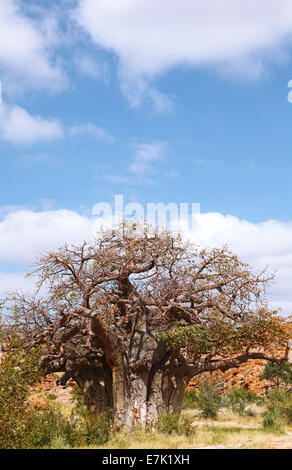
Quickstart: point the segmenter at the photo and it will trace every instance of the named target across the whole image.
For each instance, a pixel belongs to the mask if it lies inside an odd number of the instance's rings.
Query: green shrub
[[[189,436],[195,434],[195,428],[192,424],[192,419],[186,416],[182,416],[179,421],[178,432],[179,435]]]
[[[220,395],[216,388],[216,386],[213,382],[206,381],[200,385],[196,400],[197,402],[197,408],[202,411],[202,415],[206,418],[216,418],[220,409],[222,405],[222,400]]]
[[[192,420],[185,416],[182,417],[178,414],[160,414],[158,422],[158,432],[165,434],[175,434],[188,436],[195,432],[195,428],[192,425]]]
[[[41,371],[39,366],[41,353],[38,349],[27,353],[21,346],[17,347],[13,344],[5,356],[0,368],[0,449],[25,449],[48,448],[58,448],[58,445],[65,448],[97,444],[104,444],[109,438],[111,428],[109,419],[107,415],[94,416],[90,415],[84,406],[79,391],[74,392],[81,398],[77,404],[79,413],[74,413],[68,418],[63,416],[56,404],[52,404],[50,410],[40,411],[34,411],[29,408],[29,386],[41,377]],[[52,401],[56,399],[56,395],[50,393],[47,398]]]
[[[69,447],[73,447],[80,444],[82,441],[82,434],[81,434],[77,423],[70,419],[64,417],[61,412],[56,409],[52,408],[50,410],[42,412],[31,411],[26,414],[20,440],[21,448],[35,449],[38,448],[51,448],[53,442],[57,440],[62,440],[63,444]]]
[[[104,444],[109,440],[110,436],[111,429],[111,425],[109,417],[107,413],[103,413],[99,415],[88,415],[84,420],[80,428],[83,440],[86,445],[100,445]]]
[[[197,394],[195,390],[193,389],[189,389],[191,390],[186,390],[184,397],[183,404],[183,408],[197,408]]]
[[[0,449],[17,448],[21,446],[21,437],[23,430],[26,411],[28,407],[27,402],[29,394],[29,386],[33,384],[41,376],[40,363],[40,350],[36,349],[30,352],[24,350],[20,340],[16,336],[10,338],[10,345],[0,368]]]
[[[291,393],[283,390],[276,389],[269,393],[267,400],[267,409],[264,414],[263,425],[265,427],[277,427],[279,428],[281,424],[292,424],[292,398]]]
[[[179,414],[161,414],[160,416],[159,414],[158,427],[158,432],[164,433],[165,434],[169,434],[178,433],[179,419]]]
[[[71,394],[71,399],[75,406],[72,412],[72,417],[82,418],[81,432],[86,445],[103,444],[109,440],[111,430],[110,409],[108,412],[97,415],[88,410],[85,404],[84,396],[79,386],[76,384],[72,387]]]
[[[71,389],[70,393],[71,397],[71,401],[75,404],[74,409],[74,413],[83,416],[83,415],[87,416],[87,411],[88,411],[85,403],[85,399],[81,389],[78,385],[79,384],[74,384],[74,385]]]
[[[273,411],[268,411],[264,414],[263,423],[263,427],[267,430],[276,431],[280,431],[282,427],[282,422],[280,418],[279,414]]]
[[[226,392],[225,393],[223,398],[223,402],[226,407],[232,409],[233,412],[237,413],[242,416],[246,414],[253,415],[252,410],[246,410],[247,405],[252,403],[259,404],[263,403],[263,399],[252,392],[247,390],[243,387],[233,387]]]
[[[241,387],[233,387],[227,391],[226,395],[231,401],[235,402],[241,399],[245,401],[247,403],[258,403],[262,402],[262,398],[260,397],[256,394],[255,393],[245,389],[243,386],[239,386]]]
[[[48,400],[56,400],[57,396],[54,394],[48,394],[47,397]]]

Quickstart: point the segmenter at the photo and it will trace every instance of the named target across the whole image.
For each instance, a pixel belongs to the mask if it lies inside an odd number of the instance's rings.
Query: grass
[[[189,417],[193,417],[194,434],[189,436],[182,436],[173,434],[169,435],[150,431],[144,431],[138,428],[130,430],[124,429],[117,433],[113,433],[110,439],[105,445],[97,447],[88,447],[88,448],[111,449],[181,449],[213,447],[218,448],[254,449],[275,448],[288,448],[292,449],[292,427],[286,427],[281,431],[277,432],[263,429],[262,424],[262,419],[263,407],[258,407],[258,415],[254,417],[246,416],[239,416],[227,410],[220,411],[218,418],[215,420],[199,417],[194,409],[186,409],[182,412]]]
[[[190,398],[190,406],[185,406],[182,413],[191,423],[193,431],[188,435],[180,435],[176,433],[168,434],[156,431],[146,431],[139,428],[129,429],[125,428],[117,432],[111,432],[109,441],[102,445],[89,445],[81,448],[94,449],[193,449],[198,448],[257,449],[280,448],[292,449],[292,425],[284,425],[279,428],[263,428],[263,416],[267,409],[267,404],[257,403],[252,404],[253,411],[252,415],[238,413],[229,406],[225,408],[221,408],[216,418],[207,418],[203,416],[202,412],[193,406],[193,402]],[[54,407],[62,412],[67,419],[72,411],[73,404],[58,403],[54,398],[49,396],[42,391],[37,391],[36,396],[54,403]],[[68,449],[68,445],[59,437],[52,443],[51,448],[60,449]]]

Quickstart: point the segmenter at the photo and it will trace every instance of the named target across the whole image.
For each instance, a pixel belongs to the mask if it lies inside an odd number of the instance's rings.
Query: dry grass
[[[272,432],[264,430],[262,426],[262,410],[258,407],[258,412],[256,416],[239,416],[226,410],[220,412],[218,419],[214,420],[209,420],[198,417],[196,410],[185,409],[183,413],[192,418],[195,431],[192,436],[167,435],[149,431],[144,431],[140,429],[124,430],[113,434],[110,440],[105,446],[98,447],[104,449],[177,449],[214,448],[257,449],[280,448],[288,448],[292,449],[292,428],[287,427],[280,433]]]
[[[292,449],[292,426],[284,426],[282,431],[270,431],[263,428],[262,424],[263,418],[264,406],[253,406],[254,416],[240,416],[227,409],[220,410],[218,418],[214,420],[201,417],[197,409],[184,409],[182,413],[191,418],[194,431],[190,436],[179,435],[175,434],[169,435],[163,434],[156,431],[146,431],[139,428],[129,429],[125,428],[118,432],[113,432],[110,439],[104,446],[86,448],[115,449],[184,449],[207,448],[246,449]],[[57,406],[67,418],[70,415],[73,405],[55,402],[54,406]],[[57,448],[62,448],[61,443],[56,443]]]

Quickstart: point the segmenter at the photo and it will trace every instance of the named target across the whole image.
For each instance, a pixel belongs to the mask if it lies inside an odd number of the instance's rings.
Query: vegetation
[[[22,430],[24,426],[25,415],[27,408],[27,401],[29,394],[29,386],[33,384],[41,376],[40,363],[40,349],[32,349],[28,355],[24,350],[22,342],[15,332],[11,331],[9,335],[9,346],[6,351],[5,360],[2,361],[0,368],[0,448],[17,448],[22,446],[21,438]],[[0,331],[0,342],[4,334]]]
[[[192,404],[185,408],[182,414],[161,414],[156,428],[144,429],[140,427],[115,429],[108,414],[96,415],[90,412],[86,406],[83,394],[78,385],[72,386],[72,411],[66,409],[47,394],[49,408],[44,410],[34,410],[30,408],[29,393],[29,386],[39,375],[39,353],[35,352],[25,356],[17,350],[8,353],[1,367],[1,381],[0,398],[5,388],[7,402],[1,401],[1,416],[0,423],[5,432],[1,432],[0,448],[52,448],[148,448],[192,448],[208,446],[214,447],[221,446],[241,448],[263,448],[275,436],[288,446],[292,447],[292,441],[285,430],[292,426],[292,400],[290,394],[283,390],[273,390],[265,400],[242,388],[232,388],[220,396],[213,382],[204,382],[196,393],[193,389],[186,393],[185,403]],[[12,400],[9,385],[18,386],[20,377],[22,386],[14,390],[26,390],[17,401],[18,405],[13,412]],[[237,408],[242,402],[256,406],[256,413],[252,416],[245,413],[238,413]],[[35,370],[33,374],[24,374],[28,367]]]
[[[116,426],[132,425],[152,426],[161,414],[180,413],[185,390],[190,379],[203,372],[238,367],[247,360],[263,358],[278,363],[287,359],[259,352],[259,348],[267,349],[272,345],[285,345],[289,335],[285,321],[267,308],[264,292],[272,276],[264,273],[258,275],[226,248],[199,250],[183,242],[181,238],[166,231],[154,231],[149,227],[125,223],[114,230],[100,232],[95,241],[77,246],[65,246],[57,251],[43,254],[36,262],[32,274],[37,277],[36,290],[45,287],[48,294],[43,299],[38,295],[26,296],[17,292],[7,300],[29,347],[41,346],[44,350],[42,365],[45,373],[64,372],[59,384],[65,385],[70,378],[77,382],[84,395],[87,408],[99,414],[111,409]],[[216,414],[216,410],[204,409],[203,413]]]
[[[272,387],[279,389],[280,386],[292,384],[292,364],[286,361],[279,364],[271,362],[268,362],[265,366],[263,373],[260,377],[260,379],[269,381]]]
[[[252,415],[253,413],[252,408],[248,407],[248,405],[255,404],[261,405],[263,403],[263,399],[254,393],[245,389],[244,387],[234,387],[226,391],[224,399],[225,405],[229,408],[235,413],[237,413],[242,416],[246,414]]]
[[[166,232],[152,232],[149,227],[124,224],[116,230],[101,232],[94,242],[71,247],[65,246],[56,252],[45,253],[36,263],[33,273],[37,276],[36,293],[45,285],[47,292],[46,298],[36,295],[29,297],[16,293],[7,299],[4,332],[5,356],[0,368],[0,448],[58,448],[122,446],[134,430],[136,442],[149,439],[153,445],[163,437],[174,446],[184,439],[191,446],[198,446],[205,434],[212,443],[243,433],[243,428],[235,424],[241,420],[254,420],[255,425],[248,427],[250,433],[279,433],[292,424],[292,401],[284,387],[291,383],[291,366],[286,362],[288,351],[280,357],[258,351],[273,346],[285,346],[290,335],[287,322],[274,312],[269,311],[265,303],[264,290],[272,276],[257,275],[226,248],[199,251],[182,242],[181,238]],[[220,394],[213,382],[203,382],[197,391],[184,392],[190,379],[202,373],[238,367],[250,359],[264,359],[269,361],[262,376],[275,384],[276,390],[268,395],[265,401],[240,387]],[[56,380],[60,386],[72,379],[76,385],[72,389],[73,411],[65,414],[55,394],[46,394],[46,410],[33,410],[29,401],[30,388],[42,374],[61,373]],[[221,421],[225,412],[234,424],[226,429]]]
[[[65,447],[69,448],[83,446],[104,444],[109,439],[110,431],[110,421],[106,414],[100,416],[90,415],[86,407],[82,407],[84,412],[80,414],[81,406],[80,402],[76,407],[70,417],[65,417],[61,411],[54,405],[55,395],[48,394],[46,398],[52,402],[47,410],[35,410],[31,409],[29,400],[30,386],[41,378],[40,360],[41,350],[33,349],[28,353],[23,349],[23,345],[18,335],[13,332],[6,339],[7,349],[0,368],[0,449],[43,448]]]
[[[206,418],[216,418],[220,409],[222,405],[222,398],[216,388],[215,384],[209,381],[205,381],[199,386],[199,390],[196,398],[197,408],[202,412],[202,416]]]
[[[263,424],[265,428],[277,429],[281,429],[285,424],[292,424],[292,398],[291,393],[284,390],[275,389],[268,396],[266,403],[267,408],[264,414]]]
[[[168,414],[164,415],[160,415],[157,428],[158,432],[165,434],[175,434],[188,436],[195,433],[195,429],[192,425],[192,420],[186,416],[181,416],[178,414]]]

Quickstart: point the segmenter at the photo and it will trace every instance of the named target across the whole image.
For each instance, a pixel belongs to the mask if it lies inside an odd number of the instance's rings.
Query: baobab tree
[[[273,346],[285,345],[288,337],[284,320],[269,311],[265,302],[265,288],[271,278],[264,273],[254,274],[251,269],[226,248],[201,250],[183,241],[181,237],[165,231],[157,231],[131,223],[124,223],[115,230],[101,231],[93,242],[85,242],[77,246],[66,245],[57,251],[45,253],[37,261],[30,275],[36,276],[36,295],[30,297],[17,293],[11,298],[20,328],[29,340],[28,347],[42,345],[44,352],[42,360],[45,373],[64,372],[58,384],[63,385],[71,378],[80,386],[89,407],[99,413],[111,408],[115,424],[120,425],[153,425],[161,412],[180,413],[184,392],[191,378],[205,371],[224,370],[235,367],[250,359],[264,359],[277,362],[287,359],[288,349],[281,359],[266,351]],[[41,289],[45,287],[45,294],[40,298]]]

